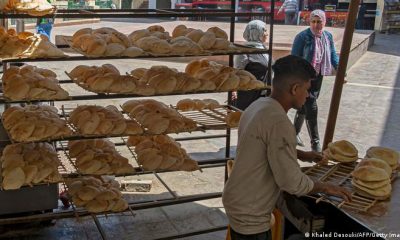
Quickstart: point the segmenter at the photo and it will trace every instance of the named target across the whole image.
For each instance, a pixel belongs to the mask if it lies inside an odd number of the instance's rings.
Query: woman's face
[[[268,33],[267,30],[264,30],[264,33],[261,40],[264,44],[266,42],[268,37]]]
[[[317,16],[315,16],[311,18],[310,22],[310,26],[314,33],[315,32],[322,32],[324,26],[323,22],[321,18]]]

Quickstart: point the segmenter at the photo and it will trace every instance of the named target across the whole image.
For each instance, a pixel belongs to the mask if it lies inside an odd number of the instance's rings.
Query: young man
[[[322,160],[322,155],[314,152],[308,152],[296,151],[296,135],[294,127],[287,115],[288,110],[292,108],[298,109],[302,107],[307,98],[311,80],[317,75],[314,69],[305,59],[291,55],[276,61],[273,67],[274,73],[271,96],[259,99],[252,103],[243,113],[239,124],[237,152],[234,168],[225,186],[222,200],[230,223],[232,240],[243,239],[271,239],[270,228],[270,216],[282,191],[299,196],[314,193],[321,192],[341,197],[347,201],[351,199],[351,194],[343,188],[333,185],[319,182],[315,182],[302,172],[296,159],[318,162]]]

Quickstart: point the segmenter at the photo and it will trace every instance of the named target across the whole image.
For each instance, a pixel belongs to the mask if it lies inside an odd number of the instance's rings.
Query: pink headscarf
[[[321,19],[322,23],[322,28],[320,32],[314,32],[314,31],[311,27],[311,31],[312,31],[314,35],[319,36],[323,35],[322,34],[323,28],[325,27],[326,23],[326,16],[324,11],[318,9],[313,11],[312,11],[310,15],[310,22],[313,17],[317,17]]]

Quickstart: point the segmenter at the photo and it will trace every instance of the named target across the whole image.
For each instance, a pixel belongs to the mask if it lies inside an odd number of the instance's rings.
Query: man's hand
[[[311,151],[306,152],[306,151],[297,150],[297,156],[301,161],[310,162],[314,162],[319,164],[323,164],[327,163],[327,160],[322,153]]]
[[[352,200],[351,194],[348,190],[342,187],[327,183],[318,182],[314,182],[314,187],[310,194],[317,193],[326,193],[326,194],[335,196],[340,197],[346,201],[348,202]]]
[[[325,187],[324,186],[325,190],[324,193],[331,195],[337,196],[342,198],[347,202],[351,201],[352,197],[350,192],[346,189],[342,187],[326,183],[324,183]]]

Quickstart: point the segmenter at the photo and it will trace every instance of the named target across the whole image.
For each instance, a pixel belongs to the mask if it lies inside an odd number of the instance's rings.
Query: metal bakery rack
[[[80,10],[77,9],[59,10],[52,14],[41,17],[48,18],[150,18],[169,17],[197,17],[212,16],[229,18],[230,24],[229,39],[233,44],[235,35],[235,18],[241,16],[264,16],[270,24],[269,37],[269,45],[267,49],[252,49],[238,45],[236,50],[224,52],[210,52],[195,56],[206,56],[229,55],[229,66],[233,66],[233,56],[240,54],[265,53],[269,54],[269,59],[272,59],[273,30],[274,16],[275,0],[271,1],[270,12],[235,13],[235,5],[237,0],[231,0],[231,9],[116,9]],[[55,199],[56,203],[44,204],[34,209],[23,209],[30,214],[22,215],[3,215],[0,208],[0,225],[65,218],[77,218],[91,215],[103,239],[107,239],[107,234],[95,215],[115,215],[134,216],[131,211],[217,198],[221,197],[221,192],[206,193],[180,196],[166,183],[160,175],[163,171],[146,172],[137,165],[134,175],[153,174],[168,191],[170,197],[155,200],[129,201],[129,207],[126,212],[118,213],[108,213],[92,214],[82,208],[77,208],[71,203],[72,208],[64,210],[57,207],[58,191],[45,197]],[[226,162],[230,159],[231,129],[226,125],[224,120],[227,112],[239,110],[231,106],[231,92],[228,92],[227,106],[211,110],[184,112],[179,113],[197,122],[199,133],[211,130],[224,130],[224,134],[210,134],[176,137],[176,141],[190,141],[202,139],[208,139],[225,138],[226,146],[224,158],[202,160],[198,162],[201,169],[225,166],[225,180],[227,176]],[[102,137],[110,136],[96,136],[84,137],[78,135],[61,139],[50,139],[55,145],[62,163],[59,170],[63,177],[75,177],[82,176],[76,168],[74,160],[69,157],[66,140],[71,140]],[[118,59],[129,59],[125,57],[113,57],[91,58],[77,54],[61,58],[17,58],[1,59],[5,71],[10,63],[21,62],[77,61],[110,60],[118,67]],[[23,187],[19,190],[7,191],[0,191],[0,195],[13,192],[14,195],[9,197],[10,201],[22,195],[18,194],[22,192],[34,200],[44,191],[49,192],[49,188],[57,189],[57,184],[44,184],[32,187]],[[144,97],[132,94],[98,94],[83,90],[82,94],[72,96],[68,99],[58,101],[75,101],[103,99]],[[126,145],[127,136],[112,136],[111,140],[115,143],[117,149],[129,154],[130,159],[135,160],[136,156],[132,148]],[[0,21],[7,27],[7,19],[38,18],[25,14],[0,12]],[[169,239],[194,235],[226,229],[226,225],[218,227],[164,238]],[[6,107],[12,104],[24,103],[28,101],[12,101],[0,95],[0,104]],[[137,59],[141,58],[188,57],[178,55],[158,56],[147,55],[134,58]],[[1,127],[0,131],[3,136],[2,143],[3,147],[11,142],[6,133]],[[198,94],[206,94],[211,92],[197,92],[193,93],[176,93],[168,95]],[[74,84],[72,80],[61,80],[59,84]],[[59,184],[60,191],[68,188],[64,182]],[[268,79],[271,79],[271,60],[268,67]],[[47,100],[30,101],[30,103],[41,102],[50,102]],[[63,110],[63,115],[67,115],[68,111],[66,106]],[[60,45],[59,48],[68,48],[68,45]],[[15,213],[21,213],[21,209],[15,209]],[[40,205],[39,200],[34,203]]]

